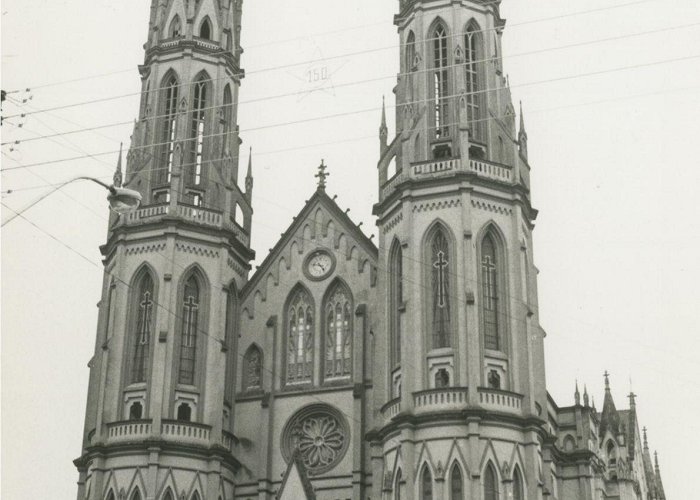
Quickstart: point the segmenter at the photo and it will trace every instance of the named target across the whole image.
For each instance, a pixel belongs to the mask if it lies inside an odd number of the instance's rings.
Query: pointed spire
[[[249,158],[247,172],[245,181],[246,195],[249,201],[252,197],[253,180],[252,171],[252,147],[250,147],[249,152]]]
[[[380,146],[380,155],[384,154],[388,147],[388,130],[386,121],[386,117],[385,100],[383,95],[382,98],[382,113],[380,126],[379,130]]]
[[[660,470],[659,466],[658,457],[658,451],[655,451],[654,453],[655,469],[658,476]]]
[[[643,427],[643,447],[645,452],[648,452],[648,442],[647,431],[647,427]]]
[[[583,398],[584,402],[584,406],[587,407],[589,406],[589,395],[587,390],[587,386],[588,385],[584,384],[584,393]]]
[[[578,385],[578,381],[576,379],[575,386],[575,391],[574,395],[575,403],[577,406],[580,405],[580,394]]]
[[[528,157],[527,138],[527,131],[526,133],[524,114],[522,105],[522,101],[520,101],[520,122],[518,136],[518,144],[520,152],[523,157],[526,161]]]
[[[115,172],[113,178],[113,185],[116,187],[121,187],[123,178],[122,175],[122,153],[123,143],[120,143],[120,147],[118,160]]]

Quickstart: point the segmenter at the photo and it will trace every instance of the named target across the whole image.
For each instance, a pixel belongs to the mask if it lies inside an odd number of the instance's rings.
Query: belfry
[[[123,175],[120,160],[115,182],[140,192],[144,202],[136,211],[110,218],[106,243],[101,247],[105,270],[80,457],[74,461],[79,473],[78,500],[271,500],[275,499],[374,500],[666,500],[656,455],[653,465],[646,432],[639,432],[634,394],[628,410],[616,410],[607,373],[602,413],[576,387],[572,406],[558,406],[547,392],[544,365],[544,329],[540,326],[533,235],[537,211],[532,204],[527,134],[522,109],[516,113],[503,67],[502,46],[506,23],[497,0],[400,0],[397,14],[399,69],[395,91],[396,132],[390,136],[384,104],[380,121],[376,203],[377,243],[326,193],[329,166],[322,160],[314,179],[308,179],[310,197],[252,273],[253,160],[251,151],[242,187],[239,182],[241,139],[237,122],[238,96],[242,77],[240,40],[242,0],[152,0],[144,63],[140,66],[142,97]]]

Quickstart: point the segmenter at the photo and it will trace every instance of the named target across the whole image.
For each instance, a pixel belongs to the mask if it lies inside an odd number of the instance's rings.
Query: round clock
[[[335,265],[335,261],[332,254],[325,250],[320,249],[313,252],[307,257],[304,268],[307,277],[313,280],[322,280],[329,276],[333,271]]]

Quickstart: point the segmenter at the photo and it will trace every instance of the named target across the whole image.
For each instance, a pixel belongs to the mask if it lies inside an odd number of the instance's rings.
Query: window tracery
[[[166,81],[163,90],[164,107],[163,109],[162,136],[161,141],[163,144],[161,156],[161,164],[160,168],[157,172],[160,183],[170,183],[174,160],[174,156],[176,133],[176,122],[178,91],[178,82],[175,75],[171,75]]]
[[[207,108],[208,90],[208,83],[204,76],[194,84],[193,108],[192,114],[191,133],[193,140],[191,159],[191,164],[189,180],[190,184],[199,185],[201,181],[203,165],[205,128],[205,117]]]
[[[136,383],[145,382],[147,377],[150,341],[152,332],[152,320],[154,301],[153,302],[154,284],[150,273],[146,272],[140,280],[138,290],[136,327],[134,333],[133,360],[131,374],[131,382]]]
[[[487,234],[482,241],[481,250],[482,294],[482,310],[484,329],[484,345],[486,349],[495,350],[500,350],[499,326],[500,306],[500,295],[499,278],[500,264],[498,260],[496,244],[491,234]]]
[[[448,99],[448,60],[447,35],[445,27],[439,23],[433,32],[433,67],[434,117],[435,137],[440,138],[449,136]]]
[[[480,95],[479,69],[480,65],[479,57],[482,52],[481,47],[481,37],[479,28],[472,24],[467,29],[465,36],[465,73],[467,105],[467,116],[469,121],[470,131],[473,138],[478,138],[480,111],[479,107]]]
[[[292,292],[287,313],[287,343],[286,376],[287,383],[303,383],[312,381],[314,346],[314,317],[312,301],[307,291],[300,286]]]
[[[430,248],[431,252],[432,280],[432,348],[451,347],[451,305],[450,290],[451,258],[448,240],[442,228],[438,227],[432,237]]]
[[[325,356],[325,378],[330,379],[350,376],[352,369],[352,299],[348,290],[342,283],[337,282],[333,287],[326,300],[325,309],[326,319]]]
[[[184,288],[182,310],[179,375],[178,381],[183,384],[194,385],[196,362],[196,353],[200,299],[200,288],[197,280],[193,274],[188,280]]]

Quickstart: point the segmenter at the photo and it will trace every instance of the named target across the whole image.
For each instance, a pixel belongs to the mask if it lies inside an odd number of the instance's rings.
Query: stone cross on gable
[[[323,158],[318,168],[318,173],[314,177],[318,178],[318,190],[325,190],[326,184],[326,178],[330,175],[326,171],[327,167],[324,163]]]

